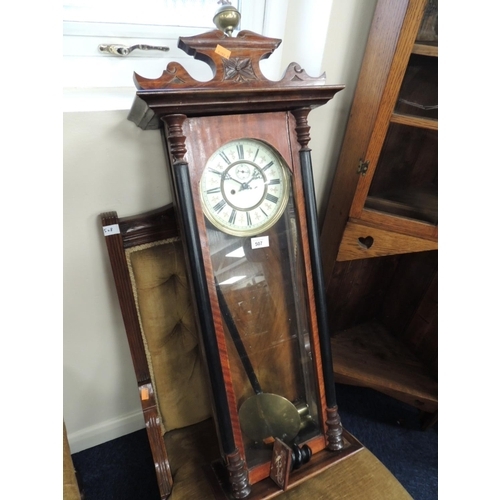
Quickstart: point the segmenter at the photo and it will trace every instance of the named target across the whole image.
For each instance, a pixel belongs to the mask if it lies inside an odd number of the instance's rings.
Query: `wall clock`
[[[260,71],[259,60],[269,57],[281,41],[243,30],[236,37],[228,36],[232,28],[179,39],[180,49],[211,66],[214,78],[206,82],[195,81],[179,63],[171,63],[157,80],[134,75],[138,92],[129,118],[142,128],[160,128],[164,134],[166,153],[199,322],[222,458],[213,467],[225,496],[236,498],[268,498],[312,475],[358,449],[354,439],[342,428],[337,408],[319,246],[307,116],[312,109],[329,101],[344,86],[326,85],[325,76],[311,78],[295,63],[290,64],[281,81],[268,81]],[[275,474],[284,449],[287,453],[286,468]]]

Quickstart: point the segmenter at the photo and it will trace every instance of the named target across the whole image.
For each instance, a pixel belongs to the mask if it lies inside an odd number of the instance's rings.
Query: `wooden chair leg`
[[[143,385],[139,388],[141,397],[142,408],[146,426],[147,434],[155,466],[156,473],[161,499],[166,500],[169,496],[172,490],[173,480],[165,443],[163,438],[156,400],[151,382]]]

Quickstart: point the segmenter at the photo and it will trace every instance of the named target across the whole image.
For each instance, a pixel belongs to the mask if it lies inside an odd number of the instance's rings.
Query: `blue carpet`
[[[368,448],[394,474],[415,500],[436,500],[438,496],[438,437],[437,426],[424,432],[420,428],[418,411],[412,407],[369,389],[337,385],[337,396],[340,413],[344,427]],[[145,430],[141,430],[78,453],[73,454],[74,465],[78,473],[85,496],[85,500],[158,500],[159,494],[154,470],[154,466]]]
[[[436,500],[438,496],[438,434],[437,425],[426,431],[421,430],[418,410],[385,395],[365,388],[337,385],[337,398],[343,425],[391,471],[415,500]]]

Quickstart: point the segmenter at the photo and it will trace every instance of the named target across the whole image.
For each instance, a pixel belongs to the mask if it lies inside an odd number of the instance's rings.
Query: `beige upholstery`
[[[367,449],[363,449],[312,479],[303,483],[296,488],[287,492],[280,498],[288,500],[308,499],[321,500],[405,500],[412,498],[384,465]]]
[[[186,271],[181,242],[177,239],[171,239],[128,249],[126,253],[146,351],[164,430],[171,430],[197,423],[210,417],[211,413],[208,388],[207,388]]]
[[[361,450],[336,464],[318,475],[283,493],[279,498],[285,500],[297,500],[302,499],[323,500],[408,500],[412,498],[384,465],[365,447]],[[201,466],[219,458],[215,430],[212,420],[208,420],[197,425],[167,433],[165,437],[166,446],[170,454],[174,484],[170,500],[212,500],[216,499],[206,472]]]

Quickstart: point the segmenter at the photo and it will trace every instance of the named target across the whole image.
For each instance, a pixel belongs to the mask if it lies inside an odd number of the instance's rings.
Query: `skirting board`
[[[71,454],[76,453],[139,430],[145,427],[144,416],[142,410],[129,413],[113,419],[108,420],[98,424],[81,429],[72,433],[68,433],[68,441],[70,446]]]

